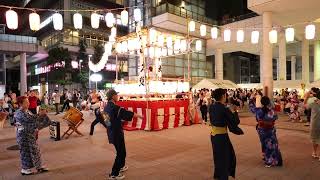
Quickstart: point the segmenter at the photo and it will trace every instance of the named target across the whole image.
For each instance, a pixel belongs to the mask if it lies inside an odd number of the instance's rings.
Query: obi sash
[[[226,125],[225,127],[223,127],[211,126],[211,135],[214,136],[220,134],[227,134],[228,133]]]

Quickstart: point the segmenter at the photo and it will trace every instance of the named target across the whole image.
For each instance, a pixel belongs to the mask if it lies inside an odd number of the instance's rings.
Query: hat
[[[109,89],[106,95],[108,100],[111,100],[113,96],[118,94],[119,93],[114,90],[114,89],[110,89],[110,91]]]

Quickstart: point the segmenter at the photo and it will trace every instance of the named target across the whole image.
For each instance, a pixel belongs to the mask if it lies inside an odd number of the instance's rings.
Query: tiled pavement
[[[132,132],[126,132],[127,162],[130,168],[126,174],[126,179],[133,180],[205,180],[212,179],[212,152],[209,137],[209,127],[205,125],[194,125],[187,127],[183,127],[155,132],[136,131]],[[88,136],[90,123],[93,115],[86,114],[85,122],[79,129],[87,135],[81,137],[73,136],[66,140],[56,142],[49,139],[49,134],[47,129],[40,132],[40,145],[44,162],[50,168],[51,172],[27,177],[22,177],[19,173],[19,168],[20,164],[18,151],[8,151],[6,148],[15,144],[15,134],[13,128],[6,128],[0,131],[0,179],[44,179],[48,180],[73,179],[106,179],[105,175],[111,168],[114,158],[114,151],[112,146],[107,143],[105,131],[101,125],[97,125],[95,133],[92,137]],[[260,147],[254,124],[254,118],[247,113],[241,113],[242,127],[245,131],[245,135],[241,136],[230,135],[236,152],[238,160],[237,175],[236,179],[243,180],[249,180],[254,179],[261,180],[265,179],[274,180],[316,180],[320,179],[320,162],[311,158],[310,153],[311,147],[307,130],[309,129],[300,124],[293,124],[286,121],[286,117],[282,117],[277,124],[278,128],[278,136],[284,160],[284,167],[276,168],[265,168],[261,160]],[[66,128],[65,123],[61,121],[62,127],[62,132]],[[50,116],[54,119],[60,119],[60,117]]]

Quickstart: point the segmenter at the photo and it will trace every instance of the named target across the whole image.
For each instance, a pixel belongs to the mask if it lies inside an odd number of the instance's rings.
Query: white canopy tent
[[[228,80],[224,80],[210,79],[204,79],[202,80],[194,86],[192,88],[197,90],[206,88],[207,89],[216,89],[220,88],[227,89],[235,89],[240,88],[239,86],[232,82]]]
[[[286,89],[286,88],[291,89],[296,89],[298,90],[302,89],[302,84],[305,84],[305,88],[308,89],[313,84],[308,84],[301,80],[281,80],[279,81],[274,81],[274,88],[275,90]],[[262,89],[263,87],[261,83],[251,83],[249,84],[238,84],[241,88],[254,89]],[[318,86],[320,86],[320,80],[318,83]]]

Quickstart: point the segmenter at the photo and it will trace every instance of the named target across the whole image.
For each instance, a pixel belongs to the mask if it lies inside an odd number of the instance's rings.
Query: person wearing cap
[[[107,98],[108,102],[104,109],[105,112],[109,115],[111,124],[107,124],[108,135],[109,143],[114,145],[114,146],[116,150],[116,157],[113,165],[111,174],[109,174],[109,179],[123,179],[126,177],[121,173],[127,171],[129,167],[125,165],[126,151],[122,121],[131,121],[133,117],[139,118],[143,118],[143,116],[137,114],[120,107],[116,103],[119,99],[118,93],[113,89],[110,89],[107,93]]]
[[[317,92],[317,94],[313,94],[313,96],[311,90],[310,92],[306,93],[305,95],[305,99],[304,103],[308,106],[307,107],[311,109],[311,116],[310,121],[311,119],[310,126],[310,137],[313,144],[313,148],[312,157],[320,160],[319,157],[317,150],[320,143],[320,91]],[[308,104],[308,99],[312,96],[317,98],[312,103]]]

